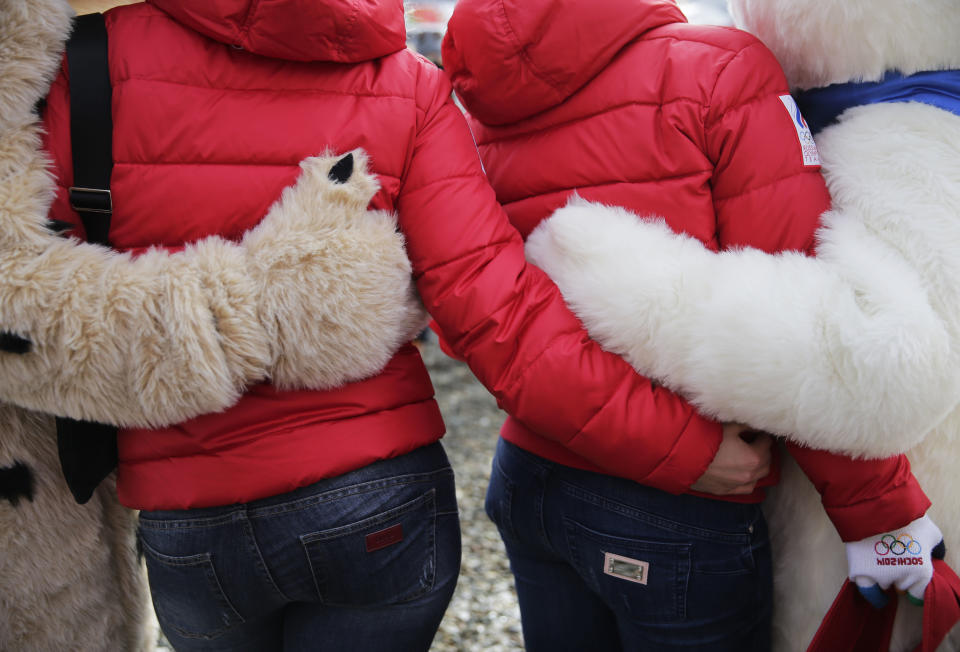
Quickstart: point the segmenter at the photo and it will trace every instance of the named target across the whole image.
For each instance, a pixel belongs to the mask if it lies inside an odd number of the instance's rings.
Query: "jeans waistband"
[[[320,502],[338,499],[348,495],[364,493],[398,485],[434,481],[440,476],[454,474],[441,443],[437,442],[397,457],[377,461],[359,469],[280,494],[250,502],[223,506],[180,510],[140,511],[140,520],[142,525],[150,526],[149,522],[172,524],[185,521],[210,525],[218,521],[228,521],[242,514],[252,518],[293,510]]]

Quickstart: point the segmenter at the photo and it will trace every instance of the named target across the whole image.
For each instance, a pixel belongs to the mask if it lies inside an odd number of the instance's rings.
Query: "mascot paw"
[[[301,173],[295,184],[285,189],[280,198],[270,209],[261,223],[244,237],[243,246],[259,267],[287,267],[296,258],[304,258],[314,254],[330,232],[349,227],[351,219],[363,219],[362,214],[379,187],[375,177],[367,172],[367,157],[361,149],[342,156],[325,155],[307,158],[300,163]]]
[[[295,185],[285,190],[281,199],[281,204],[291,204],[288,208],[308,209],[318,205],[341,204],[351,209],[365,209],[379,188],[376,178],[368,170],[368,158],[363,150],[358,149],[341,156],[326,154],[305,159],[300,163],[301,173],[300,177]]]
[[[366,208],[379,187],[375,176],[368,171],[368,158],[361,149],[342,156],[321,155],[303,160],[297,183],[285,190],[261,223],[241,241],[249,262],[246,269],[260,290],[256,309],[274,353],[269,375],[275,385],[286,388],[297,387],[328,388],[368,376],[382,368],[400,345],[422,328],[425,320],[413,286],[410,264],[393,214]]]

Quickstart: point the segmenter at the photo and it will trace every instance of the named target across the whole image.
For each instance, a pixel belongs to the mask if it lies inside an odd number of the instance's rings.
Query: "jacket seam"
[[[519,55],[527,64],[531,72],[539,79],[546,83],[550,88],[556,92],[560,93],[557,83],[547,75],[539,70],[533,61],[526,49],[522,44],[507,15],[503,0],[500,0],[499,5],[504,22],[509,31],[511,36],[517,47],[517,51]]]
[[[245,92],[257,93],[262,92],[276,95],[277,91],[268,87],[256,88],[240,88],[195,84],[186,82],[139,76],[131,76],[117,81],[114,87],[119,86],[129,81],[137,81],[161,84],[167,84],[214,91]],[[380,98],[390,98],[403,100],[414,103],[416,99],[412,96],[389,93],[365,93],[360,91],[314,88],[284,88],[282,93],[297,94],[324,94],[353,97]]]
[[[252,0],[248,6],[247,12],[240,26],[239,36],[241,41],[245,40],[248,37],[251,24],[255,15],[257,9],[260,3],[260,0]]]
[[[492,241],[464,252],[461,252],[451,258],[443,260],[414,272],[415,281],[431,271],[460,260],[476,253],[492,247],[498,247],[512,243],[511,239],[504,239],[502,240]],[[509,301],[507,301],[497,306],[495,310],[499,309]],[[474,325],[470,325],[465,330],[471,330]]]
[[[338,39],[336,47],[338,53],[343,61],[348,58],[345,53],[345,43],[355,39],[353,32],[355,28],[360,9],[358,0],[353,0],[352,4],[353,8],[353,12],[347,20],[347,24],[343,30],[343,39]]]
[[[751,42],[741,47],[732,47],[701,39],[684,36],[683,37],[672,34],[661,34],[659,35],[652,35],[645,39],[646,42],[657,40],[673,40],[682,43],[695,43],[727,52],[733,53],[737,53],[741,52],[748,47],[751,47],[759,43]],[[733,29],[733,31],[739,31],[734,28],[726,28],[723,26],[713,26],[725,29]],[[670,23],[660,27],[665,27],[679,23]]]
[[[281,427],[268,431],[259,430],[258,436],[278,436],[318,425],[341,421],[341,419],[319,418],[286,423]],[[417,405],[428,405],[436,402],[435,397],[431,396],[427,398],[419,398],[409,401],[381,407],[359,414],[351,415],[348,419],[362,418],[408,408]],[[219,445],[206,447],[201,450],[197,450],[191,453],[179,455],[180,458],[190,457],[199,458],[219,456],[223,453],[237,448],[236,444],[224,443]],[[138,458],[125,460],[122,462],[128,465],[154,462],[162,458]],[[312,390],[318,394],[326,393],[323,390]]]
[[[703,169],[681,174],[661,177],[655,177],[647,179],[628,179],[560,187],[517,198],[507,198],[498,195],[498,200],[503,206],[533,199],[540,199],[550,194],[557,194],[571,192],[587,188],[597,188],[620,185],[635,185],[667,182],[696,176],[705,173],[711,173],[713,169]]]
[[[572,443],[574,439],[585,433],[588,427],[593,423],[609,404],[609,397],[587,420],[570,439],[566,442],[567,444]],[[623,378],[622,378],[616,387],[614,393],[622,386],[631,380],[633,380],[628,376]]]
[[[485,181],[485,177],[479,173],[471,173],[467,174],[460,174],[431,179],[431,180],[421,185],[410,188],[411,187],[404,187],[404,194],[420,191],[437,183],[441,183],[447,181],[461,179],[481,179]]]
[[[749,104],[764,98],[773,93],[768,89],[762,89],[742,100],[725,108],[724,114],[719,116],[711,123],[707,123],[705,119],[707,115],[713,107],[717,89],[721,78],[734,62],[744,54],[747,50],[759,46],[763,45],[758,42],[753,42],[738,50],[730,50],[735,53],[717,74],[709,96],[709,100],[705,107],[704,126],[704,130],[708,131],[720,121],[727,111],[741,108]]]
[[[797,171],[766,182],[757,186],[741,191],[735,194],[722,197],[714,196],[714,205],[718,204],[722,202],[726,202],[742,198],[748,195],[768,188],[772,186],[780,184],[790,179],[805,176],[808,172]]]
[[[532,368],[562,337],[577,332],[572,330],[557,334],[551,339],[542,350],[517,373],[515,379],[506,387],[506,392],[512,394],[512,391],[522,379],[530,368]],[[566,447],[576,439],[609,403],[609,398],[586,420],[582,426],[578,428],[574,434],[564,441],[560,442]],[[616,388],[618,390],[623,383],[627,381],[627,378],[623,378]]]
[[[565,121],[546,125],[525,132],[494,137],[490,139],[478,140],[476,145],[486,145],[520,139],[532,135],[555,130],[568,126],[576,125],[577,123],[633,106],[640,106],[663,107],[676,103],[687,102],[703,106],[703,102],[695,98],[685,97],[678,97],[660,101],[639,101],[633,100],[610,106],[606,106],[603,108],[585,115],[580,115]]]
[[[694,417],[695,412],[691,409],[689,416],[681,428],[671,447],[656,465],[656,466],[647,473],[645,477],[648,478],[658,473],[663,466],[672,458],[674,452],[680,444],[690,424]]]
[[[846,503],[828,504],[824,503],[824,508],[833,510],[840,509],[855,508],[859,506],[877,501],[883,499],[888,493],[899,491],[909,487],[911,483],[907,480],[891,486],[884,486],[882,494],[871,496],[852,502]]]
[[[157,166],[181,166],[186,167],[209,166],[232,167],[286,167],[295,168],[299,166],[300,161],[286,162],[248,162],[214,161],[192,162],[162,161],[149,161],[143,162],[120,160],[116,160],[114,165],[120,165],[146,167]],[[376,176],[383,177],[395,180],[401,179],[394,175],[377,172]]]

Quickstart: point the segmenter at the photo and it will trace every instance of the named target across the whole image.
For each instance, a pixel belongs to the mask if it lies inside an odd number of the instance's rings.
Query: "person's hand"
[[[915,604],[923,604],[924,593],[933,573],[932,558],[943,558],[944,549],[942,533],[929,516],[925,515],[902,528],[877,534],[856,542],[846,543],[846,550],[850,579],[855,582],[861,594],[876,608],[883,608],[889,600],[885,591],[891,586],[907,592],[907,598]]]
[[[723,437],[719,448],[713,460],[704,473],[690,488],[697,491],[718,495],[742,495],[751,493],[758,481],[769,474],[771,465],[773,440],[770,435],[750,429],[742,424],[729,423],[723,425]]]

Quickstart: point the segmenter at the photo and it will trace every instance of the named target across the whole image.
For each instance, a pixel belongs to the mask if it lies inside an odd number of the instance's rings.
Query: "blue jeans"
[[[237,505],[179,511],[141,512],[138,537],[146,560],[154,605],[164,634],[176,650],[305,650],[394,650],[401,652],[428,650],[455,588],[460,562],[460,534],[453,474],[442,446],[438,443],[278,496]]]
[[[655,651],[767,652],[770,647],[772,569],[766,524],[758,505],[745,505],[684,495],[674,496],[627,480],[566,467],[534,455],[501,439],[498,444],[486,500],[486,512],[498,527],[507,550],[518,591],[525,645],[529,652],[650,650]]]

